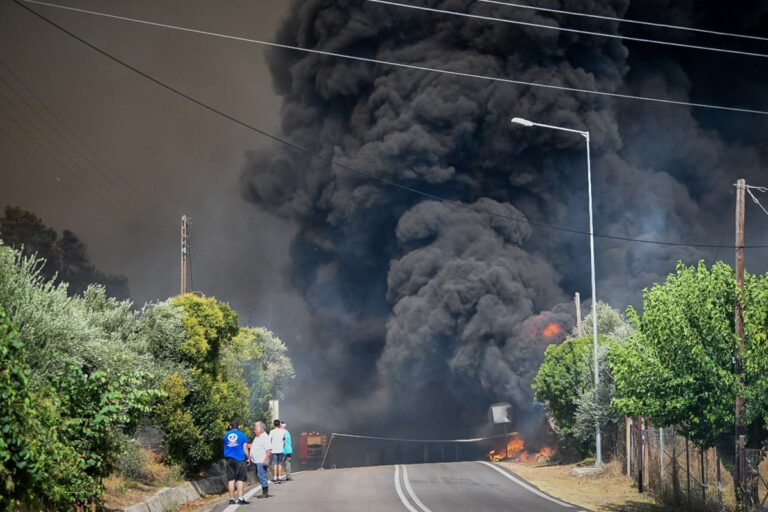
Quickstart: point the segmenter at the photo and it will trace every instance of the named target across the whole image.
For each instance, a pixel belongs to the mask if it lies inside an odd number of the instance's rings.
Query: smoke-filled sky
[[[42,123],[28,107],[39,105],[0,64],[0,92],[0,201],[32,209],[53,227],[72,229],[84,239],[101,270],[127,275],[135,301],[162,299],[177,291],[178,215],[189,214],[198,257],[193,262],[193,287],[233,303],[248,323],[270,327],[288,344],[299,376],[284,408],[288,415],[341,429],[392,431],[389,421],[417,422],[422,433],[465,433],[494,401],[511,401],[520,416],[531,408],[530,382],[546,345],[563,337],[545,328],[554,322],[566,333],[575,321],[569,301],[574,291],[590,297],[588,239],[583,235],[542,228],[540,222],[582,232],[588,229],[584,140],[577,135],[509,125],[513,115],[591,132],[595,232],[623,237],[725,245],[733,243],[733,183],[742,176],[754,185],[767,185],[767,116],[647,103],[534,88],[276,49],[35,7],[87,40],[202,101],[325,157],[305,155],[210,113],[110,61],[9,2],[0,5],[0,56],[63,124],[107,162],[92,167],[57,134],[79,145],[58,122]],[[105,2],[68,0],[67,5],[327,51],[511,79],[695,102],[768,110],[766,59],[665,47],[405,9],[355,0],[326,0],[235,2]],[[619,308],[640,302],[641,290],[673,270],[675,261],[731,259],[733,250],[647,244],[597,238],[597,296]],[[537,1],[535,5],[768,37],[768,5],[724,6],[719,2]],[[768,42],[627,25],[461,0],[406,0],[411,4],[608,33],[768,53]],[[768,216],[748,201],[747,244],[768,244]],[[329,164],[328,159],[378,178],[470,206],[454,206]],[[747,270],[766,272],[766,248],[747,251]]]

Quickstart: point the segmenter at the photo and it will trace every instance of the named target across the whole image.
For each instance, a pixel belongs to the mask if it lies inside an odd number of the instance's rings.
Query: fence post
[[[687,486],[687,500],[688,510],[691,510],[691,479],[690,470],[689,447],[689,442],[686,436],[685,441],[686,468]]]
[[[703,507],[706,508],[706,482],[705,467],[705,463],[704,450],[700,448],[700,471],[701,483],[702,491]]]
[[[630,417],[626,415],[625,420],[625,427],[626,457],[626,472],[627,476],[631,476],[631,460],[632,456],[631,435],[631,424],[632,422]]]
[[[715,446],[716,475],[717,479],[718,499],[718,511],[724,511],[724,505],[722,491],[722,485],[720,465],[720,461],[719,452]]]
[[[737,510],[742,511],[746,511],[747,509],[746,490],[744,486],[745,479],[744,476],[745,466],[744,462],[745,450],[745,439],[744,435],[739,435],[737,439],[737,450],[736,459],[734,484],[736,488]]]
[[[636,446],[638,454],[637,455],[636,460],[638,476],[638,489],[641,494],[643,491],[643,486],[644,474],[643,476],[644,463],[643,459],[644,451],[643,447],[644,443],[643,429],[642,427],[643,423],[642,416],[639,416],[637,420],[637,426],[635,430],[636,436]]]
[[[660,487],[659,491],[663,494],[664,480],[664,429],[659,427],[659,451],[660,483]]]

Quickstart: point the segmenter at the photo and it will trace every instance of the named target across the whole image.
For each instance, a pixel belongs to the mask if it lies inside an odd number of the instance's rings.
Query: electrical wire
[[[80,196],[84,203],[91,207],[97,214],[97,218],[101,220],[108,219],[113,222],[117,222],[114,218],[100,207],[90,200],[89,196],[70,186],[69,183],[61,179],[56,172],[49,168],[47,164],[42,161],[32,152],[22,144],[15,139],[7,130],[0,125],[0,130],[11,142],[22,150],[32,160],[38,164],[38,168],[42,169],[46,173],[56,182],[71,192],[73,195]]]
[[[486,21],[491,21],[550,30],[629,41],[698,50],[752,57],[768,58],[768,54],[696,45],[629,36],[584,30],[524,21],[492,17],[428,7],[401,3],[388,0],[367,0],[372,3],[381,4],[428,12],[464,17]],[[35,3],[42,3],[32,0],[24,0]]]
[[[38,146],[53,160],[57,162],[62,169],[66,170],[69,175],[76,179],[79,177],[71,171],[68,166],[59,159],[48,147],[43,144],[23,125],[16,120],[4,106],[0,104],[0,112],[4,114],[8,119],[32,141]],[[97,196],[107,205],[111,208],[115,208],[114,204],[96,190],[90,190]],[[107,217],[116,222],[118,221],[108,213]],[[57,178],[62,182],[65,182],[61,178]]]
[[[47,133],[38,126],[21,108],[17,103],[0,88],[0,97],[4,98],[13,108],[15,112],[49,144],[64,160],[62,161],[57,159],[61,165],[66,167],[73,177],[77,177],[81,182],[87,184],[92,190],[105,191],[95,180],[91,180],[86,170],[73,158]],[[131,211],[131,205],[126,202],[123,197],[107,189],[107,193],[123,205],[119,206],[113,203],[103,195],[99,194],[100,197],[127,217],[132,217],[135,212]],[[3,111],[7,116],[11,115],[3,109]],[[77,173],[78,168],[83,174]],[[31,133],[27,132],[30,137],[33,137]],[[53,156],[52,152],[48,153]],[[0,82],[2,78],[0,75]]]
[[[93,166],[99,172],[102,168],[106,169],[121,182],[125,185],[125,189],[114,181],[108,178],[115,187],[130,193],[132,199],[151,209],[155,208],[166,216],[175,217],[175,213],[170,211],[161,202],[153,201],[134,185],[128,181],[102,158],[55,114],[46,104],[4,60],[0,58],[0,63],[27,94],[33,98],[42,109],[46,113],[72,138],[80,144],[90,156],[86,155],[64,137],[53,125],[50,121],[46,121],[47,125],[58,134],[61,139],[66,141],[74,151]],[[16,87],[0,75],[0,81],[4,82],[32,110],[37,110],[25,100],[23,96]],[[37,115],[45,121],[45,117],[38,110]]]
[[[14,0],[15,3],[44,21],[102,55],[167,90],[201,107],[249,130],[262,135],[304,154],[318,159],[338,168],[343,169],[359,176],[365,177],[389,186],[413,193],[426,198],[476,212],[482,214],[562,232],[589,236],[589,232],[552,225],[481,209],[466,203],[446,198],[370,174],[339,162],[258,128],[218,109],[152,76],[91,43],[36,11],[24,5],[21,0]],[[704,248],[732,248],[736,246],[681,242],[661,241],[595,233],[594,237],[610,240],[658,245]],[[111,15],[104,16],[143,23],[151,25],[164,26],[161,24],[129,19]],[[751,245],[744,248],[768,248],[768,245]],[[102,15],[101,13],[94,13],[73,8],[65,7],[67,9]],[[180,28],[184,31],[198,32],[192,29]],[[232,36],[222,36],[227,38],[245,40]],[[46,5],[56,5],[33,1]],[[211,33],[204,33],[208,35],[218,35]],[[165,28],[175,28],[170,25]]]
[[[747,186],[746,189],[747,192],[750,196],[755,204],[757,204],[763,211],[768,216],[768,210],[764,207],[753,193],[751,189],[756,189],[761,192],[765,193],[764,192],[768,191],[768,188],[764,187],[751,186]]]
[[[577,12],[522,4],[496,0],[477,0],[482,3],[495,4],[510,7],[545,12],[612,21],[621,23],[634,24],[669,29],[694,32],[712,35],[723,36],[761,41],[768,41],[768,37],[764,37],[744,34],[725,32],[668,24],[631,19]]]
[[[271,47],[370,63],[469,78],[488,80],[497,82],[591,95],[672,105],[760,115],[768,115],[768,111],[764,110],[725,106],[619,93],[591,89],[587,89],[496,77],[411,64],[357,56],[278,43],[165,24],[141,19],[131,18],[33,0],[13,0],[16,4],[97,51],[108,56],[107,53],[36,11],[23,3],[30,3],[103,17],[192,33],[267,46]],[[121,61],[117,62],[138,72],[135,68]]]

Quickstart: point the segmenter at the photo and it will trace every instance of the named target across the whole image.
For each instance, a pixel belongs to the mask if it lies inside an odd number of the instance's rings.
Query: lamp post
[[[589,131],[584,131],[556,126],[538,123],[522,118],[516,117],[511,120],[512,124],[517,124],[527,127],[539,127],[579,134],[584,137],[586,144],[587,174],[588,182],[589,235],[590,245],[590,259],[591,279],[592,297],[594,376],[595,400],[598,400],[599,378],[599,354],[597,320],[597,305],[595,271],[593,216],[590,146],[590,136]],[[596,422],[596,460],[595,464],[598,468],[603,465],[601,445],[601,432],[599,418]]]

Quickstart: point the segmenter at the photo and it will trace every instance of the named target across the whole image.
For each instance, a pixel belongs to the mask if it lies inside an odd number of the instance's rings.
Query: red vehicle
[[[324,454],[328,444],[328,435],[316,432],[301,432],[299,440],[299,445],[298,456],[299,462],[315,462],[319,463]]]

